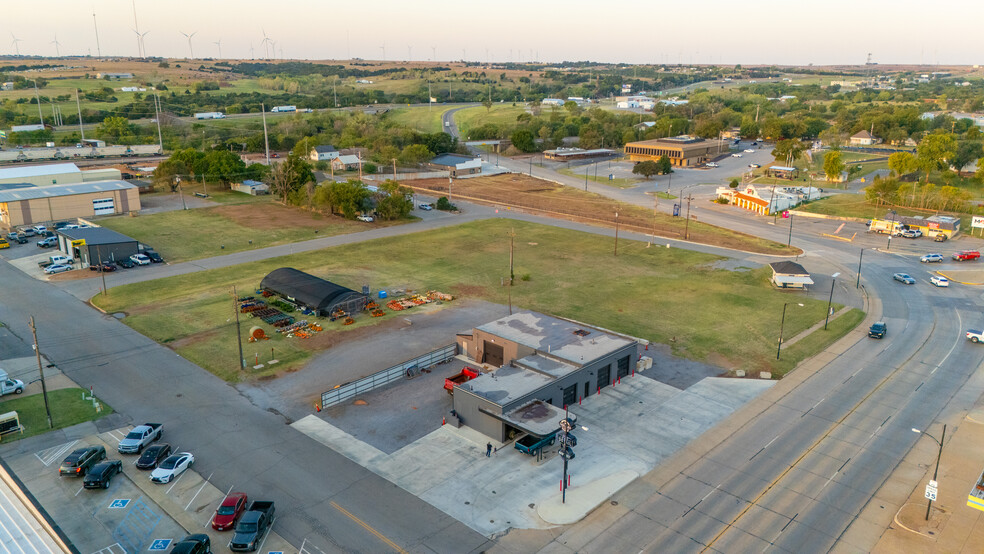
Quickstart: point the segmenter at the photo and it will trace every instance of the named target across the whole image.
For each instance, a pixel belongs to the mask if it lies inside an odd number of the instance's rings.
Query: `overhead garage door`
[[[502,346],[488,341],[484,341],[484,345],[483,362],[497,367],[501,367],[503,363],[503,359],[504,355]]]

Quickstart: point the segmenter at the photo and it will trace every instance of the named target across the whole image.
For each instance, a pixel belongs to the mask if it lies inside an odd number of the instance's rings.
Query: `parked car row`
[[[893,279],[907,285],[914,285],[917,281],[912,277],[905,273],[894,273]],[[949,281],[946,277],[939,275],[932,275],[930,279],[931,284],[937,287],[949,287]]]

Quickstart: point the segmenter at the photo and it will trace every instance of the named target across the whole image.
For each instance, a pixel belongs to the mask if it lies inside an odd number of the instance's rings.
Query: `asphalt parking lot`
[[[61,527],[81,552],[111,554],[146,551],[167,552],[173,544],[189,534],[206,533],[212,538],[212,552],[226,552],[231,532],[220,533],[211,529],[210,523],[216,507],[228,491],[217,489],[209,480],[212,476],[202,476],[191,468],[169,484],[154,484],[149,479],[149,473],[133,466],[138,456],[117,454],[115,445],[132,427],[119,428],[96,434],[78,434],[96,431],[90,423],[13,443],[4,450],[4,459],[50,515]],[[108,460],[122,460],[123,473],[114,477],[108,489],[84,489],[80,478],[58,476],[58,468],[62,460],[75,448],[100,445],[105,446]],[[258,552],[293,550],[292,546],[273,531],[267,535]],[[187,445],[172,444],[177,452]],[[248,483],[240,488],[249,494]]]

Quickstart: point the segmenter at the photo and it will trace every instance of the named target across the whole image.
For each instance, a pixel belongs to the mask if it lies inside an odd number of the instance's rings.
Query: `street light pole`
[[[789,302],[783,304],[783,309],[780,330],[777,351],[777,362],[780,358],[781,347],[783,341],[784,321],[787,305],[788,307]],[[801,303],[796,303],[801,307],[804,305]]]
[[[856,288],[859,288],[861,271],[861,267],[863,256],[863,251],[864,249],[862,248],[859,255],[859,264],[858,268],[857,277]]]
[[[787,243],[787,248],[791,247],[791,238],[793,222],[793,214],[789,213],[790,224],[789,225],[789,231]]]
[[[896,220],[897,213],[893,209],[892,214],[892,224],[889,230],[889,234],[886,251],[890,250],[891,243],[891,239],[894,233],[895,229],[894,225]]]
[[[824,330],[827,330],[827,326],[831,312],[832,296],[836,279],[839,275],[839,272],[832,274],[832,281],[830,295],[828,301],[827,315],[825,321]]]
[[[912,427],[912,431],[929,437],[935,441],[939,446],[938,455],[934,472],[933,481],[936,482],[938,475],[938,470],[942,452],[943,445],[943,441],[945,441],[946,425],[944,423],[942,434],[940,440],[925,432]],[[933,501],[931,497],[928,502],[927,510],[925,520],[928,521]]]

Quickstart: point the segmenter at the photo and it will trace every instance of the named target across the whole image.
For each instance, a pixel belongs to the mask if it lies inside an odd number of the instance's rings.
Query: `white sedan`
[[[149,265],[151,262],[150,258],[143,254],[138,253],[130,256],[130,260],[136,264],[141,265]]]
[[[743,155],[739,153],[735,153],[730,156],[733,158],[741,158],[742,156]]]
[[[168,483],[188,469],[195,461],[194,456],[188,452],[181,452],[170,456],[163,461],[158,466],[150,475],[151,481],[158,483]]]
[[[743,151],[746,153],[753,153],[756,151],[753,149],[747,149]]]

